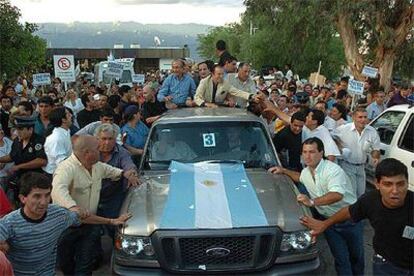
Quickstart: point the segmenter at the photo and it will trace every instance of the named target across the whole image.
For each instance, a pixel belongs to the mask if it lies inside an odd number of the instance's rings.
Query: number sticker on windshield
[[[215,139],[215,134],[213,133],[206,133],[204,134],[203,135],[203,141],[204,147],[214,147],[216,146]]]

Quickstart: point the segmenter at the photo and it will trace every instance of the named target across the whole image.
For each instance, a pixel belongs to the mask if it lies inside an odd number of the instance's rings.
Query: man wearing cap
[[[16,174],[17,181],[25,172],[33,171],[42,172],[42,167],[47,165],[47,157],[45,153],[43,145],[44,143],[44,138],[34,133],[35,118],[31,117],[15,116],[15,123],[18,137],[13,141],[12,148],[9,154],[0,158],[0,163],[5,163],[14,162],[15,164],[8,170],[12,174]]]

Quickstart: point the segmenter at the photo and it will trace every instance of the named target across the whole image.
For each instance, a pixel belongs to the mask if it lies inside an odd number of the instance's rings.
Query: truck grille
[[[276,255],[277,244],[280,243],[281,234],[276,230],[269,228],[255,228],[251,229],[213,230],[181,231],[168,231],[164,230],[158,231],[152,235],[153,244],[158,256],[160,265],[165,269],[174,272],[200,272],[255,271],[265,269],[274,263]]]

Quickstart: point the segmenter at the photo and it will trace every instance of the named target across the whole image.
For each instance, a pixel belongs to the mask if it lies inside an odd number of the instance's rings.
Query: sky
[[[180,23],[192,23],[207,24],[217,26],[240,21],[240,14],[244,12],[243,0],[11,0],[12,5],[16,6],[21,10],[22,16],[22,21],[34,23],[56,22],[63,23],[70,23],[75,21],[84,22],[104,22],[127,21],[133,21],[145,24]]]

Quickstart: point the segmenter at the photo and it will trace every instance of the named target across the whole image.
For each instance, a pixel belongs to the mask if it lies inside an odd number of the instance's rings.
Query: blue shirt
[[[57,244],[62,233],[71,226],[75,226],[81,224],[77,214],[66,209],[53,204],[49,204],[46,215],[42,218],[36,221],[32,220],[25,215],[21,209],[14,211],[0,219],[0,241],[6,241],[10,245],[10,249],[6,255],[13,267],[15,275],[55,275]]]
[[[143,122],[139,121],[135,127],[134,129],[127,124],[124,125],[121,130],[122,134],[126,133],[127,135],[126,140],[126,144],[136,148],[143,149],[149,132],[148,128]]]
[[[171,74],[164,81],[162,86],[157,95],[158,101],[163,102],[166,96],[172,96],[172,101],[174,104],[181,105],[185,104],[188,97],[193,98],[196,90],[196,86],[194,81],[189,74],[184,74],[180,80],[175,74]]]
[[[42,137],[46,137],[45,136],[46,129],[40,118],[40,114],[36,119],[34,127],[34,132],[38,135]]]
[[[375,101],[373,102],[367,106],[366,111],[367,111],[367,115],[368,119],[372,120],[373,119],[383,112],[386,108],[386,106],[385,104],[381,105],[378,105]]]
[[[131,158],[130,153],[120,145],[116,144],[111,154],[111,158],[106,164],[110,165],[117,168],[124,170],[122,171],[127,171],[133,169],[137,169]],[[119,192],[124,192],[127,185],[127,180],[124,176],[120,180],[114,181],[108,178],[102,180],[102,185],[100,195],[100,202],[103,202],[109,199],[114,195]]]

